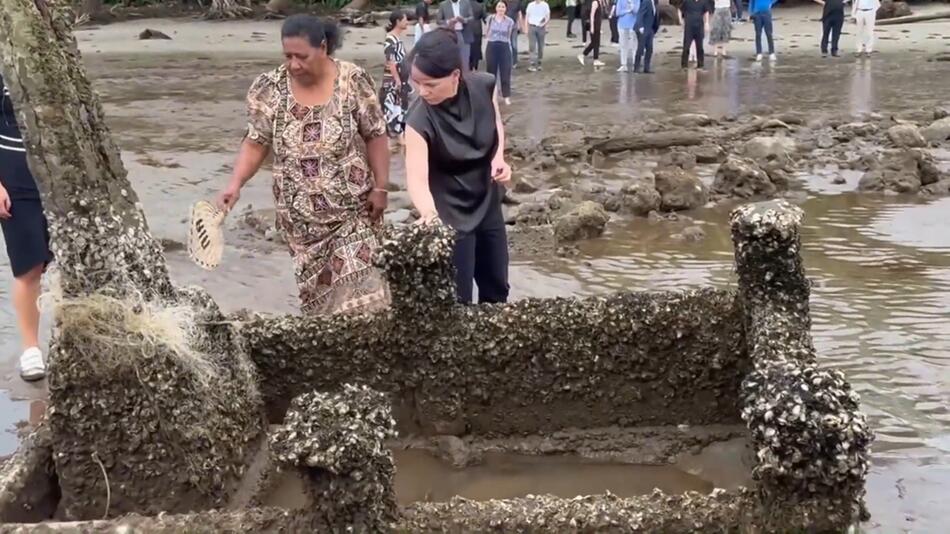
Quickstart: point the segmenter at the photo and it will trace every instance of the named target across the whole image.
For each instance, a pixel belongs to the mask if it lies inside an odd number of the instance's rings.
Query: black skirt
[[[8,256],[14,277],[20,277],[39,265],[46,266],[52,261],[53,257],[49,247],[49,235],[47,223],[40,200],[36,199],[12,199],[11,204],[11,217],[7,219],[0,219]]]

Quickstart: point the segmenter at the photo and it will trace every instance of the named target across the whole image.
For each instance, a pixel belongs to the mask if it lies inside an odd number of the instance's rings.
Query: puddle
[[[679,494],[687,491],[710,492],[716,486],[712,481],[675,466],[638,465],[600,462],[569,456],[532,456],[502,453],[487,453],[480,464],[462,469],[457,469],[424,451],[410,450],[394,451],[396,466],[395,488],[397,499],[402,505],[420,501],[437,502],[450,500],[454,496],[480,501],[521,497],[531,494],[552,494],[564,498],[609,492],[621,497],[627,497],[648,494],[657,488],[669,494]],[[302,481],[293,472],[283,472],[275,489],[264,499],[263,504],[287,508],[298,508],[306,504],[302,491]],[[736,480],[748,480],[748,472],[729,474]],[[713,464],[699,470],[715,470]]]

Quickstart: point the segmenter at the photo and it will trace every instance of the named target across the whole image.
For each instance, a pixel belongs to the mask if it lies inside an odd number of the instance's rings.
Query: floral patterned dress
[[[386,127],[372,80],[363,69],[347,62],[334,60],[338,71],[332,96],[325,105],[305,106],[296,101],[290,88],[290,78],[284,65],[260,76],[254,81],[247,95],[248,121],[247,139],[273,148],[273,184],[278,228],[291,250],[303,314],[319,314],[375,310],[388,305],[388,291],[380,273],[372,264],[380,242],[380,226],[370,220],[365,202],[374,185],[364,140],[385,135]]]

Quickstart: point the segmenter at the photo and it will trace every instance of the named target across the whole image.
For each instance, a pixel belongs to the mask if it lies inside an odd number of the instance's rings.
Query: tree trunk
[[[214,19],[227,19],[244,18],[249,16],[253,13],[252,9],[242,4],[237,0],[212,0],[211,4],[205,18]]]
[[[46,0],[4,0],[0,6],[0,67],[17,111],[31,170],[39,186],[49,224],[61,291],[53,301],[55,327],[49,355],[50,424],[56,473],[62,493],[59,510],[68,519],[94,519],[131,512],[183,511],[226,506],[263,431],[262,405],[249,360],[237,336],[208,295],[197,289],[179,290],[172,285],[161,248],[149,232],[145,218],[104,119],[101,105],[90,85],[68,23],[72,14],[53,10]]]

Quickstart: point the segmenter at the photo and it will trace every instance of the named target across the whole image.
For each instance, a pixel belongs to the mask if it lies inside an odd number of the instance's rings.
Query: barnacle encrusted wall
[[[742,206],[733,212],[731,222],[740,292],[744,307],[748,349],[753,354],[754,369],[743,382],[743,419],[749,428],[758,459],[753,475],[764,501],[810,502],[821,511],[815,515],[844,526],[867,515],[863,505],[864,485],[870,462],[870,444],[873,438],[864,414],[859,410],[859,399],[840,371],[825,369],[817,363],[810,333],[809,284],[802,266],[800,232],[803,212],[783,200]]]
[[[425,433],[499,435],[547,432],[574,427],[739,423],[739,383],[751,368],[743,331],[742,313],[733,290],[695,289],[676,292],[639,292],[579,299],[528,299],[505,305],[462,306],[455,303],[451,261],[451,235],[445,227],[412,226],[385,244],[379,260],[391,283],[393,310],[371,317],[287,317],[255,319],[241,329],[261,376],[261,391],[272,415],[279,416],[289,399],[305,391],[334,389],[344,382],[362,383],[392,395],[401,429]]]

